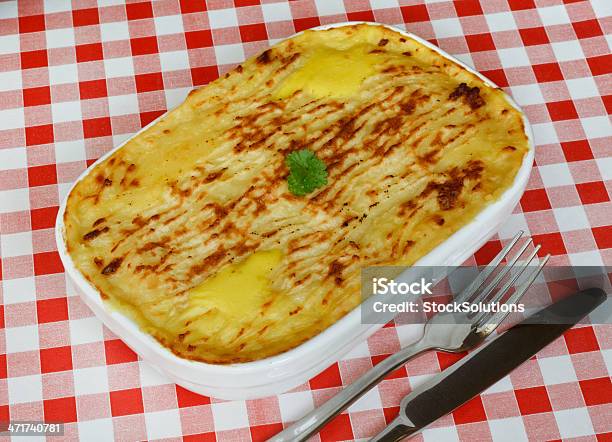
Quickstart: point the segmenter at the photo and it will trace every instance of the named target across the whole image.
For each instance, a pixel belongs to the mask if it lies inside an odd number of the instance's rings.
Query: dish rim
[[[361,303],[351,311],[327,328],[304,342],[282,353],[255,361],[227,364],[213,364],[184,358],[177,355],[157,341],[149,334],[141,330],[137,323],[102,300],[99,290],[95,288],[76,267],[67,250],[64,234],[64,215],[68,198],[78,183],[82,180],[101,163],[173,110],[174,108],[164,113],[118,145],[114,147],[85,169],[72,184],[61,202],[56,219],[55,228],[55,238],[60,258],[64,266],[65,272],[78,287],[83,295],[130,328],[135,337],[161,358],[163,363],[172,362],[187,368],[197,368],[211,374],[252,374],[283,365],[291,360],[304,358],[315,349],[322,346],[339,328],[354,328],[361,325],[360,316]],[[501,90],[505,98],[522,116],[524,131],[528,141],[528,149],[512,183],[499,197],[496,201],[488,205],[470,221],[417,261],[414,265],[432,265],[431,261],[452,239],[467,235],[464,233],[480,223],[480,219],[495,211],[513,197],[517,190],[522,194],[530,175],[535,154],[535,147],[531,127],[524,112],[511,96],[489,79],[476,70],[445,51],[420,37],[393,25],[364,21],[349,21],[318,26],[307,31],[321,31],[339,27],[361,24],[384,27],[413,39],[438,53],[443,57],[457,64],[480,79],[490,87]],[[111,327],[106,319],[93,311],[100,320],[123,340],[122,336]],[[277,41],[270,47],[304,33],[306,29],[291,36]],[[368,331],[381,328],[384,324],[368,325]],[[307,371],[309,366],[301,371]]]

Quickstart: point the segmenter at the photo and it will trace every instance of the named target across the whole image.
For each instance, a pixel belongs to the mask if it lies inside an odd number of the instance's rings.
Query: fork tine
[[[547,254],[533,271],[525,278],[525,282],[518,286],[514,293],[509,297],[505,304],[510,305],[516,304],[524,295],[540,273],[550,258],[550,254]],[[500,310],[487,317],[487,314],[483,314],[475,324],[478,329],[484,325],[488,325],[494,329],[508,316],[509,312],[504,312]],[[535,252],[534,254],[519,273],[518,277],[527,269],[529,264],[535,255]],[[496,296],[498,302],[503,295],[502,291],[500,290],[501,296]],[[511,285],[508,285],[506,292],[508,291]]]
[[[495,277],[486,288],[472,298],[470,302],[474,303],[478,303],[484,301],[496,287],[500,284],[501,280],[505,277],[532,242],[531,237],[527,241],[514,256],[510,261]],[[538,246],[536,250],[540,247]]]
[[[519,231],[513,238],[483,270],[466,289],[456,296],[455,302],[460,303],[472,297],[474,294],[483,284],[515,245],[524,233],[523,231]]]

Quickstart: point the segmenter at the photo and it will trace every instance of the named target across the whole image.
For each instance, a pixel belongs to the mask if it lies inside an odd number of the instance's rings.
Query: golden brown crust
[[[360,302],[359,269],[368,265],[411,264],[456,231],[510,186],[528,148],[520,114],[505,100],[503,93],[426,47],[383,27],[357,25],[324,31],[308,32],[279,44],[237,67],[228,76],[191,93],[184,103],[94,168],[69,196],[65,218],[67,247],[78,268],[98,289],[137,320],[144,329],[181,357],[215,363],[243,362],[263,358],[293,348],[331,325]],[[264,250],[281,250],[283,257],[271,274],[271,295],[239,319],[215,309],[192,311],[191,289],[226,268]],[[368,57],[377,57],[374,70],[350,96],[315,97],[300,89],[281,99],[273,94],[320,49],[346,52],[357,48]],[[287,190],[285,157],[291,150],[310,148],[327,164],[330,184],[304,197],[296,197]]]

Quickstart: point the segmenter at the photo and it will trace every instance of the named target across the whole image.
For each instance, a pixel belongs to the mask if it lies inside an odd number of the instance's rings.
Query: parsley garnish
[[[328,175],[325,163],[316,156],[314,152],[306,149],[291,152],[286,158],[286,163],[290,171],[287,181],[290,192],[297,196],[302,196],[313,191],[317,188],[321,187],[327,184],[327,177]]]

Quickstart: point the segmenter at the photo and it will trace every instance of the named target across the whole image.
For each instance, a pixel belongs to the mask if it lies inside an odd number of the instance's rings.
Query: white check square
[[[293,422],[299,419],[314,408],[314,404],[312,394],[310,391],[301,391],[278,395],[281,417],[283,422]]]
[[[585,229],[590,228],[590,224],[583,206],[575,206],[571,207],[554,208],[554,214],[561,232]]]
[[[21,169],[27,167],[27,161],[26,148],[22,147],[18,147],[16,148],[8,148],[0,149],[0,163],[2,170],[15,169]]]
[[[102,324],[97,318],[92,316],[87,318],[77,319],[71,319],[69,322],[71,345],[75,345],[99,342],[104,340]]]
[[[75,37],[73,27],[63,28],[46,30],[46,40],[48,48],[54,48],[71,47],[75,45]]]
[[[42,391],[42,381],[40,375],[33,375],[31,376],[10,377],[7,379],[8,389],[8,399],[10,404],[26,403],[31,402],[39,402],[43,400]]]
[[[538,364],[546,385],[551,385],[572,382],[576,382],[577,378],[570,356],[566,355],[562,355],[564,356],[550,357],[538,359]]]
[[[121,57],[119,58],[110,58],[104,60],[105,73],[107,78],[123,77],[128,76],[134,76],[134,70],[133,61],[131,57]]]
[[[28,325],[30,326],[12,327],[5,328],[6,348],[7,353],[15,353],[38,350],[39,348],[39,338],[38,327],[35,325]]]
[[[231,401],[229,402],[213,403],[211,406],[215,430],[219,431],[249,427],[249,422],[245,401]]]
[[[445,38],[461,36],[465,33],[464,32],[460,20],[457,18],[445,18],[447,19],[432,20],[432,25],[434,29],[434,32],[437,38]]]
[[[212,10],[208,11],[209,21],[211,29],[217,29],[231,27],[238,27],[238,19],[236,11],[234,8],[228,8],[224,9]]]
[[[145,418],[147,433],[149,440],[155,440],[172,438],[176,438],[182,436],[180,415],[178,409],[172,409],[156,412],[148,412],[145,414]]]
[[[267,3],[261,5],[262,10],[265,23],[266,22],[275,22],[282,21],[291,20],[292,16],[289,4],[287,3]]]
[[[56,163],[65,163],[79,161],[86,161],[86,152],[84,144],[82,140],[77,140],[75,141],[68,141],[58,142],[54,143]]]
[[[488,422],[492,437],[495,442],[527,442],[528,440],[522,419],[519,417],[510,417],[512,418],[500,419],[495,419]]]
[[[156,17],[154,18],[156,33],[158,35],[166,35],[179,34],[184,32],[184,29],[182,15],[172,15]]]
[[[33,253],[32,238],[31,230],[26,232],[21,232],[17,233],[0,235],[0,241],[2,249],[2,257],[11,257],[27,255],[31,255]]]
[[[522,106],[526,105],[541,104],[545,102],[545,101],[540,88],[538,84],[529,84],[531,85],[511,86],[511,94],[517,103]]]
[[[25,124],[24,110],[20,107],[17,108],[0,110],[0,130],[23,128]]]
[[[166,72],[171,71],[189,69],[190,65],[188,53],[187,51],[173,51],[169,52],[163,52],[159,54],[162,71]]]
[[[109,112],[110,116],[127,115],[134,114],[139,112],[139,107],[138,98],[136,94],[128,94],[122,95],[112,96],[108,97]]]
[[[513,14],[510,12],[499,12],[501,13],[488,14],[484,15],[489,27],[492,32],[496,32],[512,30],[516,29],[517,27]]]
[[[100,24],[101,40],[104,42],[109,41],[128,40],[130,37],[128,23],[127,21],[113,21],[115,22],[102,23]]]
[[[594,431],[590,417],[586,408],[580,408],[578,409],[572,409],[557,411],[553,412],[556,419],[560,434],[562,439],[593,435]]]
[[[317,11],[319,16],[344,14],[346,12],[343,0],[315,0]]]
[[[570,23],[570,19],[568,15],[566,10],[565,5],[561,4],[562,5],[558,5],[547,7],[540,7],[536,8],[536,12],[537,11],[544,26],[549,26]]]
[[[522,47],[506,48],[502,48],[497,50],[498,55],[501,63],[504,68],[517,67],[522,66],[526,66],[531,65],[531,63],[525,47],[521,46]]]
[[[584,59],[584,53],[580,44],[579,40],[569,40],[571,41],[553,42],[552,41],[551,46],[555,55],[556,60],[560,62],[573,60],[577,60]]]
[[[226,64],[240,63],[245,60],[245,56],[244,52],[243,45],[239,44],[230,44],[228,45],[221,45],[215,47],[215,54],[217,63],[221,65]]]
[[[54,123],[57,123],[73,121],[80,121],[82,118],[81,105],[80,101],[71,101],[69,102],[60,102],[52,103],[51,107],[52,113],[52,118]]]
[[[539,166],[538,169],[545,187],[550,188],[548,187],[565,186],[574,184],[573,178],[569,169],[567,163],[560,163],[556,164],[552,164]]]
[[[36,300],[36,292],[35,281],[33,277],[10,279],[2,281],[3,293],[3,300],[5,305],[27,302],[32,302]]]
[[[92,367],[76,369],[73,371],[75,396],[108,392],[109,387],[108,380],[108,374],[106,366],[100,366],[98,367]]]
[[[21,188],[19,189],[15,189],[4,191],[0,191],[0,213],[7,213],[21,211],[25,210],[29,210],[29,188]]]
[[[0,55],[7,54],[12,54],[20,52],[20,47],[19,34],[13,34],[0,36]],[[0,10],[1,12],[1,5]]]
[[[78,83],[78,69],[76,64],[61,64],[63,65],[51,66],[48,68],[49,74],[49,79],[50,85],[55,85],[71,83]]]

